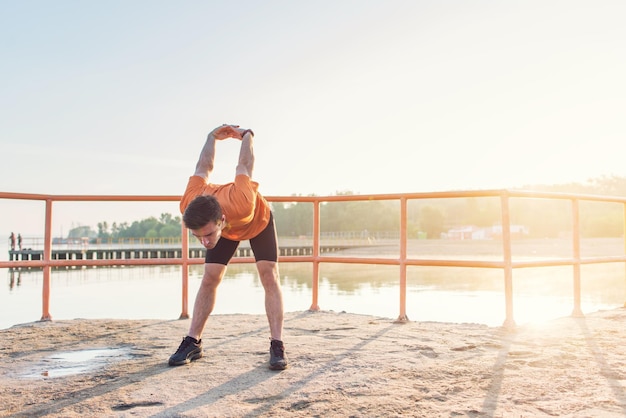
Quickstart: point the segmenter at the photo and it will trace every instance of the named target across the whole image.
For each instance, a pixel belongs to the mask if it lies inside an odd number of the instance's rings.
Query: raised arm
[[[244,174],[251,178],[254,165],[253,138],[254,133],[250,130],[244,130],[241,132],[242,136],[242,140],[239,157],[238,164],[236,168],[236,175]]]
[[[222,125],[216,128],[208,134],[206,141],[201,151],[199,159],[196,165],[194,175],[201,177],[207,180],[214,167],[215,151],[215,140],[221,140],[232,137],[237,138],[241,138],[241,130],[235,125]]]

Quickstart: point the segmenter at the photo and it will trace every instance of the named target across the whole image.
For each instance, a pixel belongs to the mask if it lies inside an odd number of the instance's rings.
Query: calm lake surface
[[[50,312],[54,320],[84,318],[149,319],[177,320],[182,310],[182,282],[180,266],[157,266],[153,267],[127,267],[60,269],[52,271]],[[504,276],[500,269],[425,267],[409,267],[407,273],[407,315],[411,321],[472,322],[495,326],[502,325],[505,319]],[[320,270],[319,306],[323,310],[341,311],[396,319],[399,314],[399,267],[385,266],[321,263]],[[573,309],[572,267],[518,268],[513,272],[514,316],[517,325],[570,315]],[[41,298],[43,275],[40,270],[17,270],[0,269],[0,330],[14,325],[40,320],[42,312]],[[219,289],[214,315],[239,313],[264,314],[263,290],[253,264],[231,264]],[[626,299],[625,268],[623,262],[598,265],[582,265],[582,312],[622,307]],[[312,301],[312,266],[307,263],[280,263],[280,271],[286,311],[302,311],[310,308]],[[419,249],[429,258],[450,254],[452,258],[470,259],[458,246],[434,249],[430,246]],[[193,310],[193,302],[202,276],[202,266],[190,266],[189,285],[189,312]],[[483,248],[485,253],[474,253],[471,257],[491,258],[483,243],[471,251]],[[611,248],[623,249],[622,240],[611,241]],[[597,242],[586,251],[601,251]],[[6,250],[0,247],[2,259],[7,259]],[[377,255],[381,249],[371,248]]]

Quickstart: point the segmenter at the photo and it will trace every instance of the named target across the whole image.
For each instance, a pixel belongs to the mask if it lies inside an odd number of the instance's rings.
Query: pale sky
[[[626,176],[626,24],[625,1],[487,1],[349,0],[291,1],[33,0],[0,0],[0,191],[51,194],[182,194],[208,132],[221,123],[235,123],[255,131],[256,166],[253,177],[265,195],[406,192],[470,189],[515,188],[528,184],[550,184],[585,180],[605,175]],[[214,184],[234,178],[238,141],[219,142]],[[0,201],[0,234],[18,228],[9,218],[24,212],[23,206]],[[100,220],[133,221],[105,215],[94,214]]]

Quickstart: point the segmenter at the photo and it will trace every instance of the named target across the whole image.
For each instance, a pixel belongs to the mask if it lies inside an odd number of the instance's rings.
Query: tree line
[[[174,216],[168,213],[162,213],[159,218],[151,217],[130,223],[126,222],[118,223],[114,222],[110,225],[105,221],[97,223],[97,231],[93,231],[89,226],[81,226],[71,229],[67,238],[81,238],[83,237],[105,239],[134,238],[159,238],[180,237],[181,233],[181,224],[182,220],[180,216]]]
[[[501,224],[500,198],[496,197],[482,198],[411,199],[407,205],[407,233],[409,238],[439,238],[453,227],[470,226],[488,228]],[[400,215],[400,204],[396,201],[327,202],[320,206],[320,233],[352,232],[358,235],[361,231],[375,237],[390,231],[399,231]],[[511,223],[523,226],[528,230],[528,238],[556,238],[572,231],[571,203],[567,200],[512,198],[510,202]],[[624,235],[624,209],[622,204],[582,201],[580,205],[580,224],[582,237],[615,237]],[[626,177],[604,176],[586,182],[555,185],[525,185],[521,190],[613,196],[626,196]],[[279,236],[312,235],[312,221],[313,205],[307,202],[273,206]],[[337,194],[352,195],[351,191]]]
[[[428,199],[410,200],[407,206],[408,238],[439,238],[450,229],[461,226],[491,227],[501,223],[500,199],[488,198]],[[367,201],[325,202],[320,207],[320,233],[325,234],[348,234],[359,237],[379,237],[400,231],[400,202],[371,200]],[[572,226],[570,201],[566,200],[512,198],[510,202],[511,223],[525,226],[529,232],[528,237],[557,237],[571,230]],[[88,226],[71,229],[69,238],[88,236],[101,239],[180,237],[182,217],[164,213],[159,218],[151,217],[139,221],[108,224],[104,221],[97,224],[98,230],[93,232]],[[621,236],[624,232],[623,205],[592,202],[580,202],[581,233],[586,237],[604,237]],[[313,231],[313,204],[305,202],[283,203],[272,202],[271,206],[275,217],[278,236],[288,237],[311,236]],[[549,186],[541,185],[523,186],[524,190],[570,193],[595,194],[610,196],[626,196],[626,177],[606,176],[590,180],[584,184],[576,183]],[[348,192],[337,192],[337,195],[350,195],[354,193]]]

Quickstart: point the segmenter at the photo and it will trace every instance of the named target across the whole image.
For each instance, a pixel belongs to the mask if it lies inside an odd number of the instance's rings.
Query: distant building
[[[486,239],[484,230],[486,229],[477,227],[472,225],[463,226],[451,229],[447,231],[446,235],[446,239],[457,240]]]

